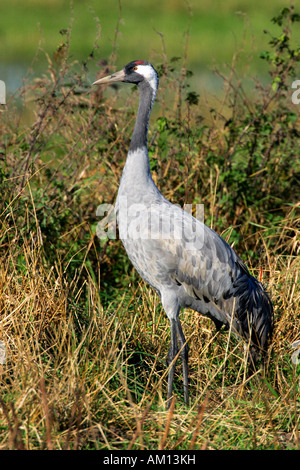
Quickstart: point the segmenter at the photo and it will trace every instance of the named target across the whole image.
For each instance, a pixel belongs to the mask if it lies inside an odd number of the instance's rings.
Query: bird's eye
[[[135,71],[139,68],[136,66],[132,68],[134,69],[133,70]]]

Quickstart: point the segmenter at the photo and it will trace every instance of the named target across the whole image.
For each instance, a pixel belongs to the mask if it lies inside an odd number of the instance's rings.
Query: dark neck
[[[147,147],[147,140],[148,126],[152,107],[155,97],[156,93],[149,84],[148,82],[144,81],[139,84],[139,91],[140,95],[138,112],[129,150],[129,151],[133,151],[139,148]]]

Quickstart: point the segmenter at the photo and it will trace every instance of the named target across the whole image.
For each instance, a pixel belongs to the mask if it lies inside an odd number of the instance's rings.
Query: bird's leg
[[[186,341],[182,328],[179,318],[177,318],[176,325],[177,332],[179,343],[180,352],[182,359],[183,375],[184,397],[185,404],[188,406],[189,404],[189,394],[188,373],[188,354],[189,348],[186,342]]]
[[[171,343],[170,348],[168,354],[168,363],[170,367],[168,377],[168,396],[167,407],[169,408],[171,401],[173,393],[173,386],[175,369],[176,359],[175,360],[177,353],[178,355],[177,334],[177,324],[176,320],[172,319],[170,320],[171,326]]]

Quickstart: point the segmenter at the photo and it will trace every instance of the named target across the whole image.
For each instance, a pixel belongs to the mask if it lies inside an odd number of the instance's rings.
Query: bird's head
[[[129,63],[120,71],[113,74],[100,79],[93,83],[93,85],[104,84],[110,84],[118,81],[132,83],[140,86],[141,83],[148,82],[152,89],[156,91],[158,84],[158,75],[155,69],[149,62],[140,60],[136,60]]]

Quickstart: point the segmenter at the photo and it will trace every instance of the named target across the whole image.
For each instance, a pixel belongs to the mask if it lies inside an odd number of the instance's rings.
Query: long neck
[[[156,92],[147,82],[139,84],[140,98],[138,112],[130,146],[123,172],[118,193],[117,212],[122,213],[122,198],[124,195],[127,205],[139,203],[153,197],[153,191],[158,194],[158,190],[155,185],[151,176],[149,158],[147,147],[147,140],[148,126],[150,115]]]
[[[139,91],[140,95],[138,112],[129,150],[129,152],[135,151],[140,148],[147,148],[147,138],[148,128],[151,111],[156,94],[156,88],[154,91],[148,82],[144,81],[139,84]]]

